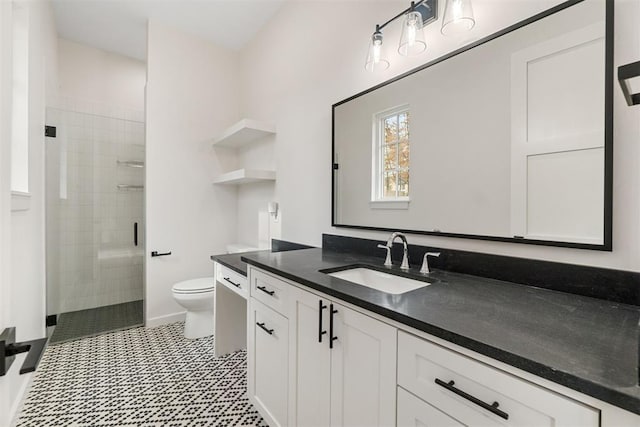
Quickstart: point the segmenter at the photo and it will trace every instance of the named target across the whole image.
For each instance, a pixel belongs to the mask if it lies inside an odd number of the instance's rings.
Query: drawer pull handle
[[[499,409],[498,410],[499,404],[498,402],[493,402],[492,404],[488,404],[481,400],[455,387],[454,388],[455,382],[452,380],[447,383],[437,378],[435,380],[436,384],[445,388],[450,391],[475,404],[485,409],[506,420],[509,420],[509,415],[505,412]]]
[[[322,343],[322,336],[327,333],[327,331],[323,329],[322,323],[323,318],[322,314],[323,310],[327,308],[327,305],[323,304],[323,300],[319,300],[319,328],[318,335],[319,343]]]
[[[240,283],[236,283],[232,281],[227,277],[224,277],[224,280],[236,287],[239,288],[241,288],[241,284]]]
[[[258,326],[270,335],[273,335],[274,329],[269,329],[266,327],[264,322],[257,322],[256,325]]]
[[[334,348],[333,347],[333,341],[338,339],[338,337],[334,336],[334,314],[338,313],[338,310],[335,310],[333,304],[330,304],[330,323],[329,340],[330,338],[329,345],[330,349]]]
[[[272,290],[268,290],[266,287],[262,286],[257,286],[257,290],[258,289],[271,296],[273,296],[275,293],[276,292]]]

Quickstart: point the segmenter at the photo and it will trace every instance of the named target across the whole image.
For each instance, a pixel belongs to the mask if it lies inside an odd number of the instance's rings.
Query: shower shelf
[[[143,190],[145,186],[141,185],[136,185],[122,184],[118,184],[117,186],[118,190],[134,191],[139,190]]]
[[[144,162],[142,161],[123,161],[117,160],[117,164],[120,166],[135,168],[144,168]]]

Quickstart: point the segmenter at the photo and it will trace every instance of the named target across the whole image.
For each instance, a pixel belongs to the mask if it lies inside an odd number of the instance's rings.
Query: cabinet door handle
[[[134,222],[134,246],[138,246],[138,222]]]
[[[450,391],[475,404],[481,407],[506,420],[508,420],[509,414],[499,409],[498,410],[499,404],[496,400],[491,405],[453,386],[456,383],[452,380],[447,383],[437,378],[435,380],[436,384],[445,388]]]
[[[223,278],[223,279],[234,286],[238,288],[241,288],[241,284],[240,283],[236,283],[230,280],[230,278],[226,277]]]
[[[334,334],[334,314],[338,313],[338,310],[334,310],[333,305],[334,304],[330,304],[330,328],[329,335],[330,339],[329,344],[330,349],[334,348],[333,347],[333,342],[334,340],[338,339]]]
[[[269,329],[266,327],[264,322],[257,322],[256,325],[260,327],[262,329],[267,333],[270,335],[273,335],[274,329]]]
[[[273,296],[275,293],[276,292],[272,290],[268,290],[265,286],[257,286],[257,290],[258,289],[271,296]]]
[[[327,331],[323,329],[322,322],[323,324],[323,318],[322,313],[323,315],[323,310],[327,308],[327,307],[323,302],[322,300],[319,300],[319,326],[318,337],[319,343],[322,343],[322,336],[327,333]]]

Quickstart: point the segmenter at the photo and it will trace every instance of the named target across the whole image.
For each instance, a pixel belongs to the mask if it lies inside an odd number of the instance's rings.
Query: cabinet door
[[[396,356],[397,332],[395,328],[370,317],[334,303],[329,306],[329,311],[333,310],[333,328],[333,348],[331,352],[331,426],[389,426],[395,424],[396,412]]]
[[[328,309],[330,302],[311,293],[292,287],[290,291],[294,306],[291,316],[291,337],[292,347],[291,356],[294,361],[293,366],[293,379],[291,403],[294,408],[292,415],[291,424],[298,426],[328,426],[330,421],[330,351],[328,343],[328,333],[320,334],[321,331],[328,331]]]
[[[464,427],[464,425],[453,418],[447,415],[398,386],[398,392],[397,397],[398,401],[397,405],[397,427]]]
[[[250,353],[248,359],[248,391],[252,402],[271,426],[286,426],[288,419],[288,371],[289,367],[288,358],[288,333],[288,319],[250,297],[249,332],[248,349]]]

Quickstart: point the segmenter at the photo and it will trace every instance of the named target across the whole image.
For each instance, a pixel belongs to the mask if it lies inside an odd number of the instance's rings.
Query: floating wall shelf
[[[214,140],[213,145],[226,147],[237,148],[253,142],[263,137],[275,134],[275,126],[269,123],[248,119],[243,119],[227,129]]]
[[[214,179],[214,184],[222,184],[235,185],[265,181],[273,181],[276,179],[276,175],[275,171],[269,170],[241,169],[233,171],[221,175]]]

